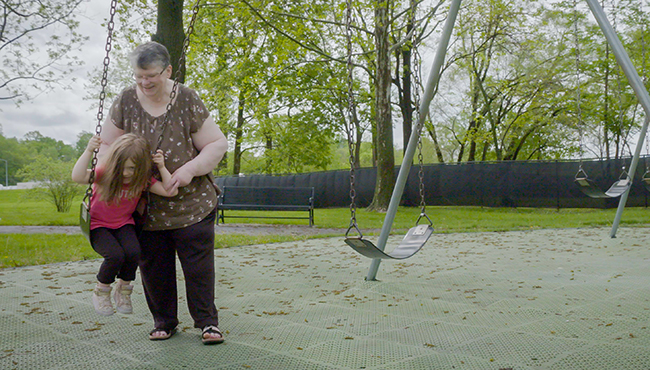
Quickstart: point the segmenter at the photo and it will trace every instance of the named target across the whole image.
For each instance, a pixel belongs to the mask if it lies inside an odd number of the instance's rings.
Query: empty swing
[[[608,190],[604,191],[589,177],[583,167],[584,146],[583,133],[583,124],[581,112],[580,64],[578,28],[577,25],[577,14],[574,21],[576,61],[576,78],[577,82],[576,99],[578,122],[580,154],[580,159],[579,168],[574,177],[574,182],[579,188],[582,193],[592,198],[614,198],[619,197],[629,189],[632,183],[624,165],[618,179],[611,185]]]
[[[356,218],[355,162],[353,137],[355,132],[355,126],[357,117],[355,100],[353,93],[353,76],[351,30],[351,0],[348,0],[346,18],[347,56],[347,75],[348,103],[346,128],[350,155],[350,195],[351,201],[350,205],[351,215],[350,224],[345,236],[345,243],[363,256],[374,259],[405,259],[411,257],[423,247],[433,232],[432,222],[426,214],[426,207],[424,195],[423,174],[423,159],[421,151],[422,144],[420,137],[424,119],[420,114],[417,100],[416,107],[418,122],[411,135],[407,149],[407,154],[410,150],[410,155],[405,154],[403,163],[400,169],[400,174],[391,199],[391,204],[387,213],[387,219],[396,212],[398,200],[402,196],[406,176],[403,181],[399,181],[403,170],[407,175],[411,167],[412,155],[416,144],[419,149],[419,184],[421,213],[413,226],[407,233],[397,247],[390,252],[384,252],[386,241],[381,239],[377,245],[364,237],[358,226]],[[384,228],[390,228],[394,219],[390,219],[390,225],[385,224]],[[426,224],[419,224],[426,219]],[[356,232],[356,237],[350,234]]]
[[[641,177],[641,182],[643,183],[643,187],[648,191],[650,191],[650,166],[648,166],[648,159],[647,157],[642,159],[645,164],[645,171]]]
[[[586,195],[592,198],[615,198],[620,196],[630,188],[631,184],[630,178],[624,166],[618,180],[612,184],[608,190],[604,191],[599,188],[592,179],[589,179],[581,164],[580,165],[579,169],[575,176],[574,182],[578,185],[581,191]]]

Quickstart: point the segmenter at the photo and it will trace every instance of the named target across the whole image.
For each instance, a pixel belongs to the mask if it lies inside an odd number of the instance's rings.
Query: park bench
[[[234,186],[224,186],[221,193],[218,198],[218,209],[217,225],[221,219],[221,222],[225,222],[225,216],[224,211],[229,210],[252,211],[303,211],[308,212],[308,217],[273,216],[275,215],[253,216],[230,215],[227,217],[236,218],[272,218],[295,219],[308,219],[310,228],[314,223],[314,187],[256,187]]]

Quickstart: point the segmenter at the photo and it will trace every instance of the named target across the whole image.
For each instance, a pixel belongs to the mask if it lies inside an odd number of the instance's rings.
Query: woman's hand
[[[172,192],[176,190],[180,187],[186,186],[191,182],[194,177],[194,174],[189,167],[191,167],[191,162],[188,162],[187,164],[179,168],[173,173],[171,177],[170,186],[165,189],[169,192]]]

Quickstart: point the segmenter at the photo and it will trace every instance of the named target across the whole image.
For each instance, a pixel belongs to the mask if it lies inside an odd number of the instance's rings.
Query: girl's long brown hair
[[[124,180],[123,174],[126,160],[131,159],[135,166],[135,168],[126,197],[130,199],[140,196],[141,192],[147,185],[152,173],[152,160],[149,143],[143,137],[130,133],[120,135],[110,147],[106,162],[104,164],[104,173],[96,183],[97,190],[101,200],[110,204],[117,204],[121,198]]]

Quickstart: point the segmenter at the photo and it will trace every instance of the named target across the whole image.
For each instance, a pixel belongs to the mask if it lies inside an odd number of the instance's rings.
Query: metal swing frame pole
[[[636,170],[647,131],[650,118],[650,98],[641,78],[636,70],[616,33],[608,20],[604,11],[597,0],[586,0],[592,13],[596,19],[608,42],[616,58],[617,62],[621,67],[627,78],[646,114],[646,119],[641,129],[638,141],[628,173],[631,181],[633,181]],[[611,238],[615,238],[616,234],[631,187],[621,196],[610,235]]]
[[[453,0],[450,6],[449,12],[446,21],[428,79],[420,106],[418,119],[416,127],[421,129],[412,130],[402,164],[398,175],[378,241],[377,248],[384,251],[405,186],[412,164],[416,147],[417,147],[422,127],[429,111],[429,106],[440,78],[440,73],[460,6],[462,0]],[[375,280],[381,259],[373,259],[367,275],[366,280],[370,281]]]

